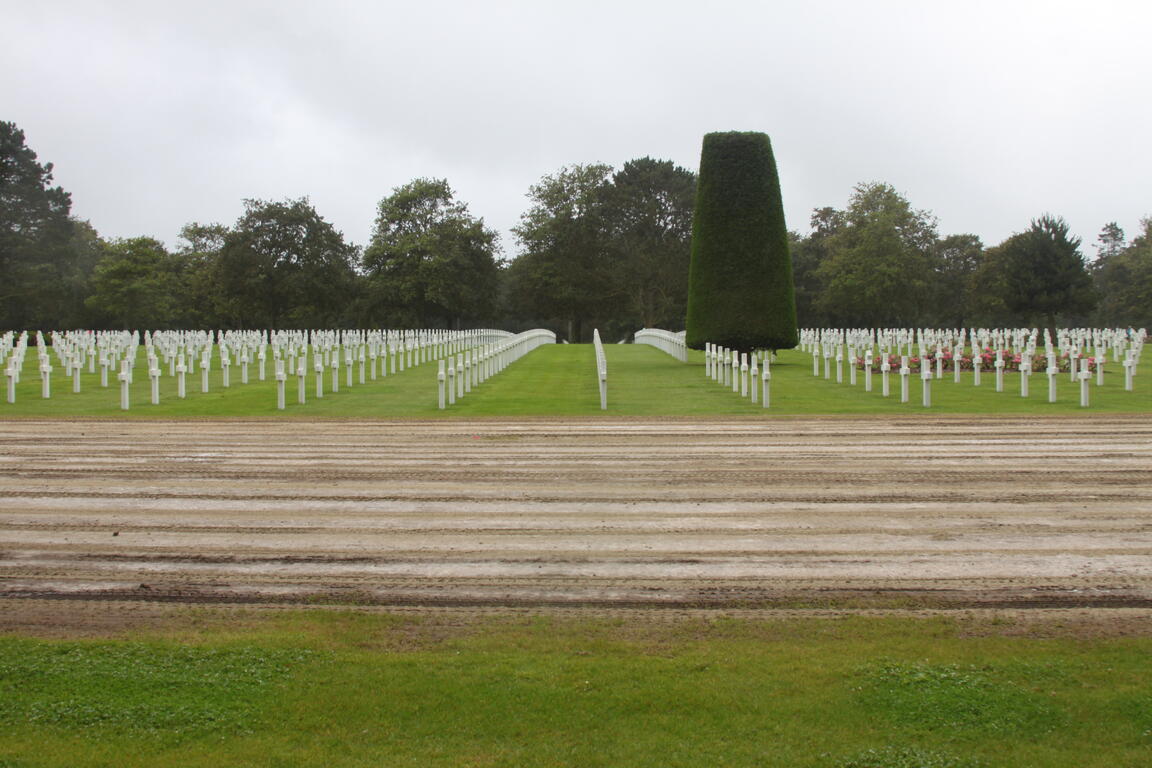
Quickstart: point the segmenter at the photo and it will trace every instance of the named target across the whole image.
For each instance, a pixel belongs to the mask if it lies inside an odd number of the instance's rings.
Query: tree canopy
[[[1004,303],[1010,311],[1034,324],[1043,324],[1054,330],[1058,320],[1083,322],[1096,304],[1096,294],[1082,254],[1079,249],[1081,239],[1070,236],[1068,225],[1062,218],[1044,215],[1033,221],[1027,231],[1013,235],[999,248],[998,261],[1003,280],[1001,288]]]
[[[245,202],[245,213],[225,236],[214,271],[215,283],[220,289],[219,313],[232,328],[283,328],[338,327],[348,318],[355,298],[354,268],[359,256],[357,249],[345,242],[343,236],[317,213],[307,199],[278,202],[250,200]]]
[[[709,183],[669,161],[640,156],[616,168],[599,163],[566,165],[530,187],[528,207],[515,230],[516,250],[502,262],[497,235],[457,197],[446,179],[418,178],[394,188],[378,205],[375,226],[363,256],[307,200],[249,201],[235,224],[189,222],[172,249],[148,234],[104,240],[90,224],[71,217],[71,195],[54,183],[52,163],[42,163],[14,123],[0,121],[0,330],[93,327],[209,328],[378,326],[409,327],[495,325],[508,328],[549,327],[572,341],[587,340],[594,326],[607,338],[623,338],[642,326],[685,328],[696,196]],[[828,205],[812,211],[809,233],[783,233],[791,261],[797,319],[804,326],[912,325],[946,327],[1066,323],[1152,327],[1152,219],[1130,241],[1116,221],[1104,224],[1088,267],[1066,221],[1047,215],[998,244],[985,246],[975,234],[938,234],[934,214],[917,208],[889,183],[857,184],[843,210]],[[739,269],[720,282],[722,292],[748,280],[749,269]],[[732,206],[731,230],[742,231]]]
[[[557,173],[545,176],[529,190],[530,207],[514,230],[523,251],[512,267],[513,295],[527,314],[557,322],[568,340],[579,341],[585,338],[584,322],[594,323],[602,314],[613,288],[609,275],[609,258],[606,243],[603,199],[613,169],[604,163],[562,167]]]
[[[36,153],[26,145],[24,132],[13,123],[0,121],[0,328],[52,327],[62,322],[80,321],[83,289],[77,290],[86,280],[86,271],[92,268],[83,239],[87,232],[77,233],[70,215],[71,195],[59,186],[53,186],[53,163],[39,163]],[[72,242],[77,235],[81,242]]]
[[[826,253],[817,270],[817,278],[824,287],[817,304],[820,310],[834,325],[903,326],[916,324],[929,308],[933,298],[930,288],[937,237],[935,218],[926,211],[913,209],[909,202],[890,185],[882,182],[856,185],[846,210],[827,214]]]
[[[470,215],[465,204],[456,200],[447,180],[420,178],[397,188],[379,203],[374,232],[361,260],[366,278],[366,320],[371,324],[411,327],[465,327],[490,322],[495,315],[498,279],[497,234],[483,225],[483,220]]]

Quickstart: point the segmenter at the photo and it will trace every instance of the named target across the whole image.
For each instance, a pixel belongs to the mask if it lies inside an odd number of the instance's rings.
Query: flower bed
[[[995,372],[996,355],[994,350],[984,349],[977,356],[981,362],[981,371]],[[1005,372],[1019,372],[1023,355],[1005,352],[1003,356]],[[1043,355],[1033,355],[1031,365],[1033,373],[1044,373],[1048,366],[1048,358]],[[962,354],[958,358],[961,371],[970,371],[974,369],[974,356]],[[1070,360],[1068,354],[1057,356],[1056,362],[1060,372],[1070,373]],[[943,370],[953,372],[953,352],[946,349],[943,353]],[[911,373],[920,373],[921,359],[918,355],[909,358],[908,366]],[[898,371],[901,364],[901,356],[889,355],[888,360],[891,370]],[[883,359],[882,355],[872,355],[872,368],[878,371]],[[856,356],[855,363],[857,368],[863,370],[865,366],[865,356]],[[1089,356],[1089,371],[1096,372],[1096,359]],[[925,358],[926,363],[934,370],[935,358],[934,354]]]

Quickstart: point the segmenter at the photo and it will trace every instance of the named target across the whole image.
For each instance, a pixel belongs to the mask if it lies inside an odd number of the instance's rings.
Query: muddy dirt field
[[[970,608],[1152,609],[1152,417],[1083,419],[794,419],[763,421],[543,421],[452,423],[235,423],[0,422],[0,629],[82,613],[98,624],[132,604],[369,605],[409,608],[771,609]]]

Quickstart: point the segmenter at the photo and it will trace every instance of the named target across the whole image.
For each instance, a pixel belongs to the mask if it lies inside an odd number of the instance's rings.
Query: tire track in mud
[[[0,422],[0,597],[223,603],[638,607],[920,603],[944,606],[1151,606],[1152,594],[1152,417],[1109,417],[1086,419],[787,419],[762,422],[612,421],[237,423]]]

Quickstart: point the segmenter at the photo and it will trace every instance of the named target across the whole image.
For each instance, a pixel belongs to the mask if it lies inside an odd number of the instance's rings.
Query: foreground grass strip
[[[217,731],[246,732],[262,699],[267,697],[270,687],[287,676],[292,668],[314,655],[311,651],[242,647],[199,648],[158,644],[124,643],[44,643],[19,639],[0,640],[0,726],[41,726],[59,731],[82,731],[95,728],[106,733],[147,732],[154,735],[201,734]]]
[[[0,720],[0,764],[45,767],[82,765],[423,766],[813,766],[853,768],[1142,765],[1152,745],[1152,681],[1146,673],[1152,637],[1028,636],[1025,625],[1008,620],[870,617],[759,620],[691,619],[664,621],[528,617],[419,619],[347,611],[196,618],[165,637],[87,643],[16,639],[0,642],[8,689],[18,700]],[[34,713],[86,696],[110,716],[35,718]],[[178,731],[168,711],[201,713],[198,728]],[[141,729],[124,722],[143,705],[154,714]],[[143,693],[128,683],[134,670],[142,671]],[[218,728],[221,714],[236,721]]]

